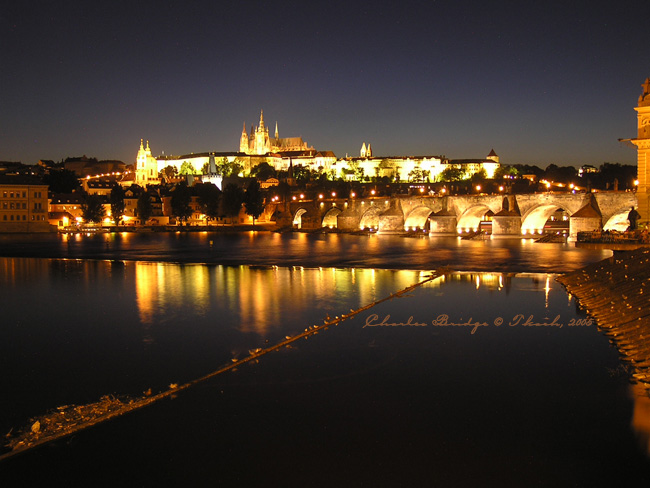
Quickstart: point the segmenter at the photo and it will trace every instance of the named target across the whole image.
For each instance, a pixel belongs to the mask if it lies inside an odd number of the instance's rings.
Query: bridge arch
[[[477,204],[466,209],[458,219],[457,228],[458,232],[469,231],[475,231],[479,229],[480,223],[484,215],[491,210],[487,205]]]
[[[331,207],[325,214],[322,221],[322,227],[337,228],[338,215],[342,213],[341,209],[337,207]]]
[[[522,217],[522,225],[521,230],[523,234],[542,234],[544,230],[544,227],[548,219],[558,210],[563,208],[556,204],[545,204],[541,205],[535,206],[528,210]]]
[[[629,226],[629,221],[627,217],[630,211],[630,208],[626,207],[617,211],[605,222],[603,226],[603,230],[614,230],[622,232],[626,231]]]
[[[303,228],[302,227],[302,216],[307,213],[307,209],[300,207],[294,214],[293,221],[292,219],[293,226],[298,228],[299,229]]]
[[[376,230],[379,226],[379,217],[381,210],[378,206],[371,206],[362,214],[359,225],[360,229],[371,228]]]
[[[427,220],[430,215],[435,212],[431,208],[424,206],[416,207],[410,211],[405,219],[404,224],[406,230],[418,228],[423,229],[427,227]]]

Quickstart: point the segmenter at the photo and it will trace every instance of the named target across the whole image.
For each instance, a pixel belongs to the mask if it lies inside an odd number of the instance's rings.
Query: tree
[[[178,175],[178,171],[176,167],[172,165],[167,165],[162,171],[162,176],[168,179],[172,179],[174,177]]]
[[[294,165],[293,168],[293,175],[298,185],[304,185],[311,181],[311,173],[310,169],[305,167],[301,165]]]
[[[464,179],[465,173],[462,169],[453,167],[448,167],[440,173],[440,180],[444,182],[451,182],[460,181]]]
[[[244,196],[245,212],[253,218],[253,225],[255,224],[255,220],[264,212],[264,197],[260,189],[260,186],[257,180],[252,180],[249,184]]]
[[[411,182],[423,182],[425,178],[424,175],[424,171],[420,168],[415,167],[417,168],[415,168],[409,172],[408,177],[408,181]]]
[[[98,195],[87,195],[84,200],[81,206],[82,214],[83,219],[87,222],[100,223],[105,216],[105,211],[101,197]]]
[[[137,201],[137,215],[140,220],[141,224],[145,224],[151,217],[153,213],[153,207],[151,201],[151,197],[147,191],[143,191],[140,195]]]
[[[181,175],[192,175],[196,174],[196,171],[191,162],[186,161],[181,164],[181,167],[179,173]]]
[[[124,213],[125,207],[124,199],[125,195],[125,192],[121,185],[117,184],[112,188],[110,195],[110,203],[112,219],[116,225],[120,225]]]
[[[220,163],[216,165],[216,174],[225,177],[238,176],[243,169],[243,167],[239,158],[235,158],[232,162],[229,162],[227,158],[223,157]]]
[[[197,193],[199,205],[207,220],[216,219],[219,215],[219,204],[221,196],[221,192],[213,183],[203,183],[195,185],[195,189]]]
[[[265,181],[270,178],[277,177],[277,172],[275,168],[266,162],[262,162],[251,169],[250,174],[258,179],[258,180]]]
[[[45,183],[49,185],[49,191],[56,193],[71,193],[80,188],[80,184],[75,172],[70,170],[62,169],[58,170],[52,170],[42,178]]]
[[[186,182],[182,182],[175,187],[172,193],[171,202],[172,214],[177,217],[183,222],[190,218],[193,212],[190,205],[191,201],[191,191]]]
[[[513,166],[507,165],[500,165],[495,171],[494,175],[494,179],[502,179],[507,176],[510,177],[516,177],[519,173],[517,169]]]
[[[222,207],[225,214],[230,217],[236,217],[240,212],[244,197],[244,192],[239,186],[233,183],[228,183],[224,189],[223,194],[223,200]]]
[[[487,179],[487,172],[485,168],[481,168],[475,173],[471,176],[471,181],[474,182]]]

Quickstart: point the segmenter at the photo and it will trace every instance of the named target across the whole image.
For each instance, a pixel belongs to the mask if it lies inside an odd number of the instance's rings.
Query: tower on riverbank
[[[641,221],[650,222],[650,114],[650,78],[647,78],[642,86],[643,90],[639,98],[638,105],[635,109],[637,111],[638,123],[638,131],[637,138],[630,140],[637,148],[638,174],[638,186],[637,188],[638,210],[641,216]]]

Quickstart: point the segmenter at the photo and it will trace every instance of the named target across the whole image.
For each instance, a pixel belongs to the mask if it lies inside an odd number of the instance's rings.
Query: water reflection
[[[648,449],[648,402],[640,395],[628,398],[626,378],[613,378],[606,372],[619,364],[616,353],[594,326],[557,329],[493,326],[496,317],[509,321],[515,313],[532,314],[538,321],[559,314],[565,323],[578,315],[552,274],[517,274],[499,271],[488,273],[451,273],[412,291],[407,297],[379,303],[372,312],[399,321],[427,321],[447,313],[451,321],[472,320],[491,322],[472,335],[466,327],[363,327],[366,318],[360,315],[253,365],[186,392],[183,397],[104,429],[89,430],[78,445],[42,452],[30,462],[47,462],[43,472],[64,471],[73,462],[96,478],[96,459],[119,456],[114,464],[127,467],[128,476],[142,472],[142,455],[152,472],[167,473],[169,452],[183,445],[183,456],[174,457],[174,470],[184,474],[206,470],[206,458],[213,461],[205,480],[216,473],[233,475],[221,485],[246,472],[254,475],[238,484],[257,486],[287,460],[304,468],[297,484],[307,485],[315,474],[329,473],[333,465],[354,473],[354,481],[379,481],[408,472],[408,485],[433,485],[453,485],[461,465],[470,472],[468,486],[487,479],[493,485],[524,486],[532,480],[543,486],[592,484],[586,473],[600,479],[603,472],[619,477],[621,465],[640,473],[647,466],[640,461],[634,431]],[[86,403],[112,392],[132,394],[198,378],[250,349],[278,342],[331,314],[340,314],[375,301],[421,280],[427,273],[417,271],[289,267],[210,266],[131,262],[0,259],[0,308],[4,313],[0,331],[0,356],[3,360],[0,430],[5,432],[32,416],[69,403]],[[522,469],[504,480],[503,458]],[[250,464],[250,448],[259,448],[263,465]],[[603,414],[602,405],[622,405]],[[215,442],[214,431],[229,442]],[[395,477],[389,485],[405,484]],[[323,244],[306,240],[314,249]],[[29,304],[35,295],[40,307]],[[152,444],[151,433],[161,433]],[[368,455],[359,463],[359,451]],[[319,434],[324,443],[313,443]]]
[[[287,319],[286,312],[294,309],[295,313],[305,315],[305,320],[314,320],[314,314],[307,313],[311,308],[315,311],[336,309],[342,301],[348,301],[355,307],[366,305],[381,297],[377,284],[378,279],[382,281],[385,288],[399,290],[420,280],[422,275],[417,271],[394,271],[390,270],[325,268],[309,269],[302,267],[283,268],[275,267],[264,268],[243,266],[233,267],[224,266],[178,265],[159,263],[134,262],[136,301],[141,321],[146,330],[148,325],[173,320],[181,310],[204,316],[207,310],[218,308],[226,310],[235,317],[238,329],[243,332],[254,332],[263,336],[271,329],[279,329]],[[153,341],[152,337],[147,333],[145,341]]]
[[[650,398],[646,389],[641,384],[635,384],[630,386],[630,395],[634,402],[631,425],[638,438],[639,444],[645,453],[650,457]]]

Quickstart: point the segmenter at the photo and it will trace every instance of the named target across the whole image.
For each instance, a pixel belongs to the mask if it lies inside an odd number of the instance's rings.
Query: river
[[[554,278],[554,273],[575,269],[608,256],[608,252],[579,250],[567,245],[512,241],[469,241],[368,236],[258,233],[236,234],[107,234],[92,236],[1,236],[0,294],[1,432],[30,425],[29,419],[60,406],[93,402],[108,394],[136,396],[193,380],[314,325],[377,301],[426,278],[431,270],[445,265],[455,270],[314,335],[183,391],[177,396],[1,462],[0,479],[13,485],[38,486],[62,479],[69,486],[445,486],[555,486],[628,485],[648,479],[649,400],[633,391],[616,351]]]

